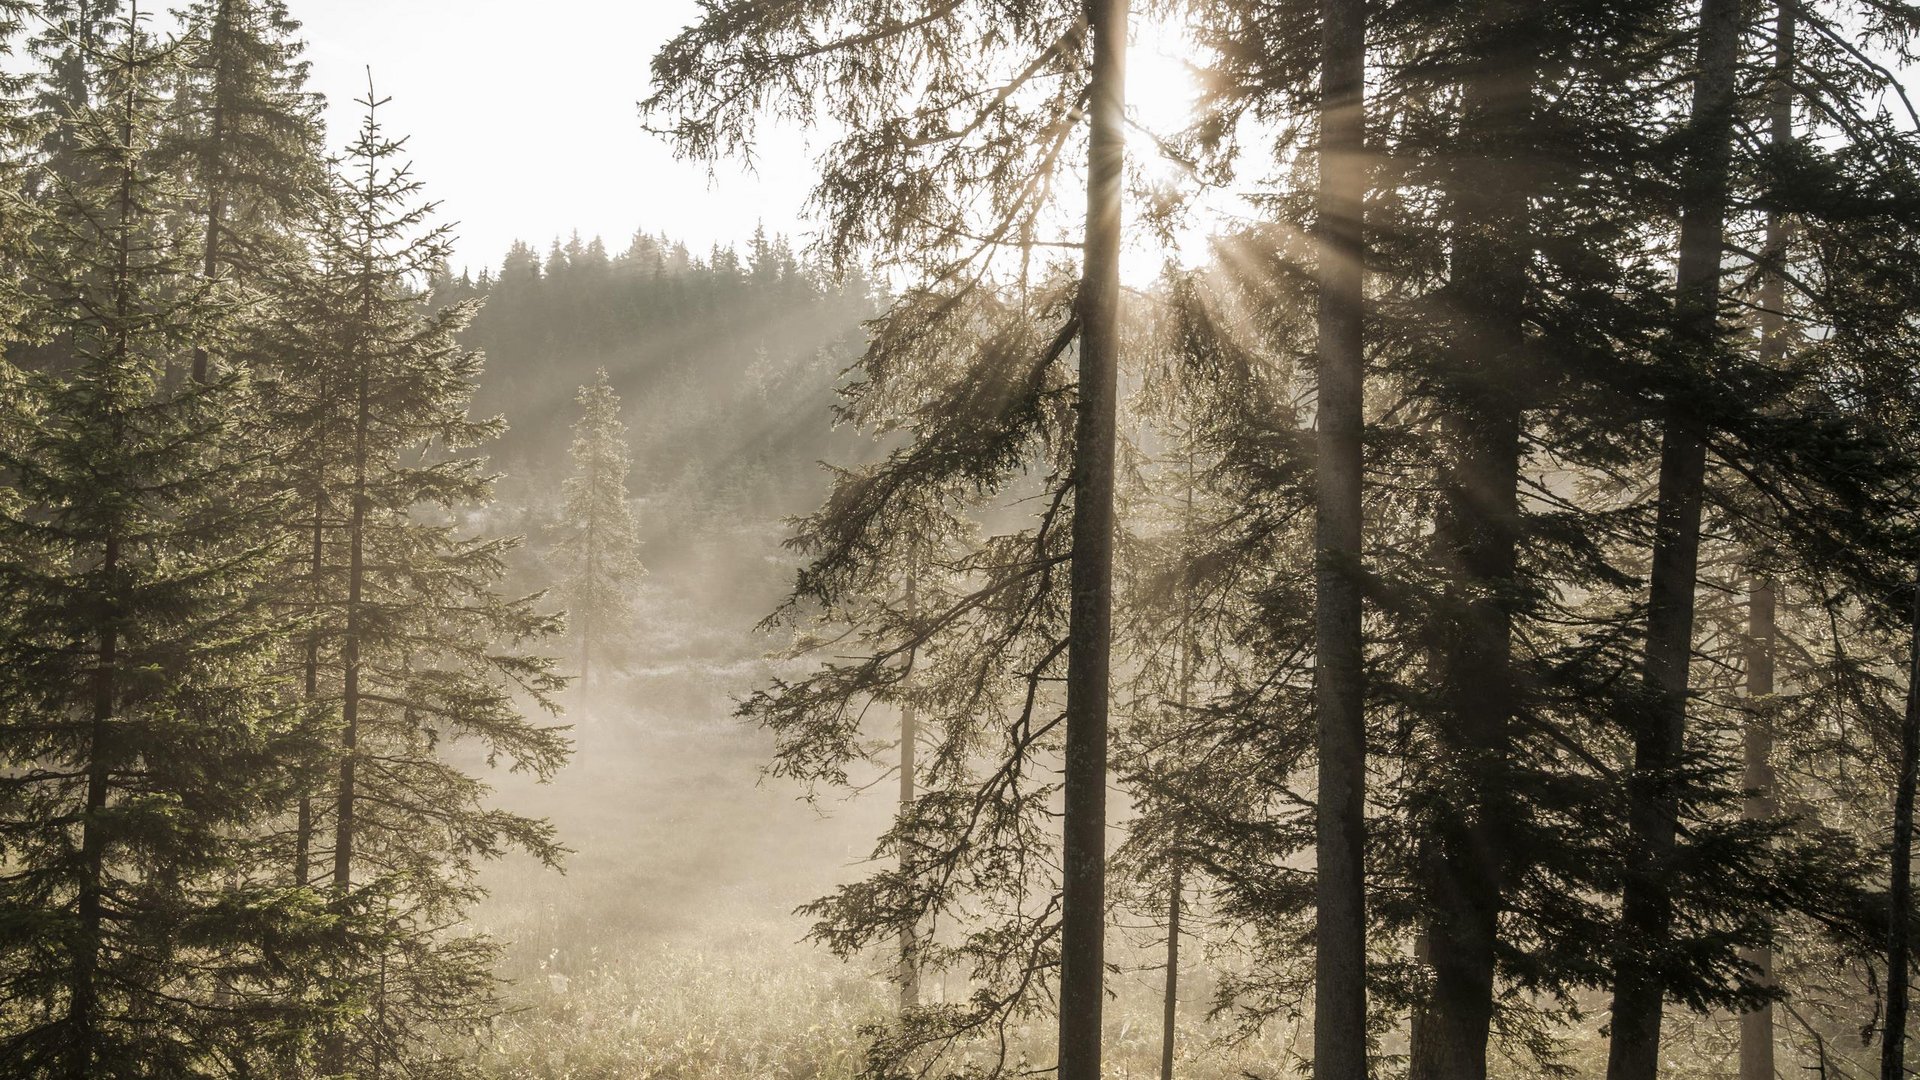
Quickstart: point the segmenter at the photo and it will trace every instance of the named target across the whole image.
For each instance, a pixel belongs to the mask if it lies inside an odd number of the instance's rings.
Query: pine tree
[[[626,425],[620,420],[620,401],[604,368],[598,372],[595,383],[581,388],[577,398],[581,411],[570,450],[574,472],[562,485],[563,517],[554,545],[563,577],[561,595],[578,635],[582,700],[590,693],[594,657],[620,636],[633,611],[633,590],[644,569],[639,559],[640,542],[628,488],[631,466]]]
[[[877,252],[918,282],[876,325],[847,413],[867,424],[914,431],[913,442],[880,466],[843,473],[823,509],[803,524],[794,544],[809,556],[794,593],[873,648],[863,661],[824,664],[814,678],[757,694],[744,709],[783,735],[782,756],[805,778],[843,783],[848,760],[864,756],[847,733],[859,700],[892,701],[900,692],[899,662],[910,652],[952,646],[945,678],[917,688],[923,718],[964,746],[1002,697],[1018,714],[990,768],[956,760],[882,841],[882,852],[915,846],[915,881],[885,873],[820,902],[820,936],[845,953],[957,909],[966,890],[1002,925],[977,931],[949,955],[973,964],[984,988],[967,1006],[913,1010],[875,1045],[868,1067],[878,1072],[1036,1007],[1046,973],[1059,965],[1060,1074],[1079,1080],[1099,1074],[1103,968],[1106,759],[1120,301],[1118,266],[1127,5],[1115,2],[1034,4],[1009,21],[990,4],[936,2],[893,13],[832,0],[776,11],[751,3],[719,3],[655,57],[657,95],[646,104],[684,151],[702,156],[748,151],[761,107],[777,103],[804,119],[830,115],[848,133],[824,154],[818,191],[827,212],[826,254],[840,267]],[[967,597],[910,622],[901,617],[899,584],[922,537],[967,537],[973,515],[1017,486],[1021,472],[1042,462],[1049,472],[1035,503],[1047,508],[1030,528],[991,537],[943,570],[969,583]],[[1079,271],[1032,265],[1058,205],[1052,195],[1086,130],[1087,200]],[[1058,919],[1046,870],[1019,857],[1035,848],[1045,792],[1034,758],[1064,733],[1066,766]],[[1055,410],[1057,363],[1077,339],[1080,368],[1069,415]],[[977,93],[983,70],[1002,72],[1001,89],[982,102]],[[1064,703],[1043,691],[1064,674]]]
[[[487,500],[492,480],[469,450],[498,432],[498,422],[471,419],[466,411],[482,359],[456,342],[474,309],[470,303],[429,310],[424,291],[448,246],[395,142],[382,132],[371,92],[364,121],[313,231],[314,261],[286,282],[270,355],[285,359],[263,377],[280,444],[282,481],[304,509],[294,531],[305,548],[289,601],[304,607],[313,635],[303,644],[321,757],[308,774],[316,805],[300,824],[298,861],[326,856],[325,892],[339,925],[325,983],[335,1020],[320,1048],[323,1071],[356,1073],[381,1061],[424,1068],[448,1035],[482,1023],[495,1012],[492,941],[477,932],[454,930],[478,895],[477,862],[516,847],[552,862],[560,853],[547,823],[489,806],[488,786],[442,754],[443,743],[470,742],[492,760],[548,778],[568,756],[564,734],[524,717],[518,699],[549,710],[562,683],[548,660],[522,650],[558,629],[558,618],[537,612],[538,596],[504,598],[494,592],[514,541],[460,536],[452,512]]]
[[[175,129],[169,150],[194,185],[196,223],[202,234],[203,275],[258,289],[264,282],[261,264],[290,257],[296,251],[292,226],[323,189],[324,175],[318,97],[304,89],[306,63],[300,57],[299,27],[281,0],[201,0],[185,12],[192,63],[176,103]],[[195,348],[191,376],[197,381],[207,380],[209,358],[204,348]]]
[[[223,307],[193,279],[194,248],[164,226],[180,195],[157,170],[155,150],[174,53],[147,35],[135,4],[104,47],[81,58],[89,105],[66,116],[59,138],[77,167],[46,193],[37,245],[25,266],[43,334],[58,347],[60,363],[31,372],[7,367],[0,465],[11,481],[0,517],[0,590],[9,600],[0,627],[0,659],[10,673],[0,690],[0,758],[9,765],[0,793],[0,961],[11,974],[0,994],[0,1055],[14,1076],[73,1078],[246,1076],[298,1045],[314,1020],[299,974],[326,922],[304,894],[256,877],[248,835],[270,815],[284,770],[276,746],[290,719],[272,694],[268,659],[285,623],[264,602],[277,502],[246,497],[262,463],[243,441],[244,384],[233,378],[170,394],[161,381],[169,360],[194,343],[220,339]]]
[[[1363,341],[1364,289],[1362,222],[1367,180],[1365,160],[1366,7],[1358,0],[1330,0],[1322,5],[1316,203],[1318,237],[1316,517],[1315,680],[1319,807],[1316,820],[1315,1075],[1330,1080],[1363,1080],[1367,1076],[1365,838],[1366,740],[1362,598],[1362,489],[1365,361]]]
[[[31,232],[32,205],[26,200],[27,168],[34,137],[28,119],[31,78],[22,73],[0,74],[0,342],[10,341],[23,311],[18,279],[25,241]],[[5,0],[0,3],[0,67],[15,64],[16,50],[32,8],[25,0]]]

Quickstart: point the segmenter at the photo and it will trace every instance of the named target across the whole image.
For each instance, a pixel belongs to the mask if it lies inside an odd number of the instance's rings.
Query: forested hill
[[[786,239],[757,234],[745,253],[722,247],[698,257],[670,238],[642,233],[615,254],[600,239],[554,242],[544,256],[526,243],[514,244],[498,270],[442,278],[435,291],[440,303],[478,295],[485,301],[464,340],[487,355],[475,413],[505,415],[510,430],[487,450],[507,504],[526,510],[532,533],[557,500],[579,389],[605,367],[624,405],[635,463],[632,489],[641,502],[648,563],[658,572],[682,556],[687,527],[697,522],[765,532],[772,522],[810,506],[825,483],[817,462],[847,457],[857,436],[833,427],[829,413],[838,376],[860,349],[863,321],[878,308],[873,286],[857,277],[841,281],[799,259]]]

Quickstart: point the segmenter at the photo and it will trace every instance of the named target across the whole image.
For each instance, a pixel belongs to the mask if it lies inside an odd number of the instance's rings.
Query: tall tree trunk
[[[1453,249],[1452,293],[1455,327],[1449,347],[1455,402],[1440,424],[1447,456],[1433,541],[1448,582],[1449,631],[1434,651],[1444,703],[1436,731],[1447,781],[1458,794],[1448,814],[1432,823],[1421,861],[1430,906],[1425,934],[1433,990],[1416,1015],[1410,1052],[1411,1080],[1484,1080],[1494,1006],[1497,926],[1510,856],[1504,828],[1516,690],[1511,658],[1512,618],[1504,600],[1515,574],[1520,523],[1518,491],[1529,240],[1528,175],[1535,75],[1526,53],[1533,6],[1516,0],[1484,7],[1477,33],[1485,36],[1461,92],[1460,163],[1449,198]]]
[[[310,709],[319,698],[319,662],[321,639],[317,621],[321,604],[320,579],[324,565],[324,527],[325,495],[316,495],[309,557],[310,593],[316,625],[308,632],[305,644],[304,671],[304,700]],[[313,832],[313,800],[308,778],[302,776],[297,811],[294,863],[294,879],[297,886],[304,887],[311,882],[311,848]]]
[[[1747,692],[1750,709],[1743,734],[1743,784],[1749,793],[1743,801],[1743,817],[1750,821],[1766,821],[1774,816],[1771,715],[1770,697],[1774,692],[1775,587],[1770,580],[1756,574],[1749,591],[1749,629],[1747,649]],[[1773,1006],[1767,1003],[1740,1016],[1739,1080],[1775,1080]],[[1745,951],[1742,958],[1754,967],[1756,977],[1764,986],[1773,984],[1773,955],[1770,947],[1763,946]]]
[[[1099,1080],[1101,1073],[1105,905],[1107,738],[1109,708],[1116,422],[1120,299],[1119,266],[1124,148],[1124,57],[1128,32],[1129,0],[1086,0],[1092,44],[1088,194],[1083,273],[1078,301],[1081,322],[1072,532],[1071,597],[1067,671],[1058,1060],[1057,1080]]]
[[[1179,965],[1183,888],[1181,864],[1176,856],[1171,865],[1168,893],[1166,967],[1163,997],[1161,1064],[1161,1080],[1173,1080],[1174,1072],[1176,1026],[1179,985]]]
[[[211,167],[205,180],[208,186],[208,198],[204,237],[204,278],[210,282],[218,273],[220,236],[224,211],[226,119],[224,105],[228,73],[224,70],[227,54],[225,47],[231,24],[231,0],[220,0],[211,29],[209,46],[216,63],[212,88],[213,102],[210,118]],[[195,345],[192,357],[192,377],[196,383],[205,384],[209,378],[209,354],[203,345]]]
[[[364,537],[369,498],[367,490],[368,453],[367,442],[370,411],[368,372],[362,370],[358,376],[353,461],[354,474],[349,521],[349,557],[345,626],[342,644],[343,686],[340,757],[336,798],[332,885],[334,902],[343,907],[351,894],[355,836],[356,777],[361,696],[361,642],[364,571]],[[346,1070],[348,1052],[346,1031],[335,1021],[325,1043],[324,1061],[329,1072],[337,1074]]]
[[[1749,710],[1743,734],[1743,785],[1749,792],[1743,803],[1743,817],[1751,821],[1770,820],[1776,812],[1773,793],[1771,699],[1775,691],[1775,643],[1776,589],[1763,570],[1756,570],[1749,592],[1747,687]],[[1793,68],[1795,61],[1796,10],[1794,0],[1782,0],[1777,9],[1773,83],[1770,105],[1770,143],[1782,150],[1793,142]],[[1769,1002],[1740,1016],[1739,1080],[1775,1080],[1773,1004]],[[1785,274],[1777,264],[1764,273],[1759,292],[1761,361],[1778,365],[1785,356]],[[1768,211],[1763,242],[1767,258],[1779,265],[1789,253],[1786,224],[1778,210]],[[1765,944],[1742,954],[1763,986],[1773,985],[1773,952]]]
[[[103,948],[106,834],[101,819],[108,802],[113,754],[111,730],[115,712],[118,635],[109,624],[99,630],[98,670],[95,674],[87,767],[87,789],[81,841],[82,878],[76,902],[80,931],[73,960],[73,975],[69,995],[69,1020],[72,1033],[69,1067],[70,1080],[92,1080],[99,1020],[99,961]],[[119,542],[108,540],[101,569],[110,590],[119,564]]]
[[[916,756],[918,735],[917,708],[909,699],[902,707],[900,719],[898,814],[903,821],[909,813],[916,796]],[[898,978],[900,985],[900,1007],[903,1013],[919,1005],[919,945],[917,927],[910,923],[900,931]],[[906,588],[909,619],[917,619],[917,575],[910,570]],[[900,853],[900,869],[903,878],[911,882],[914,873],[911,847],[903,842]],[[907,656],[907,669],[911,672],[918,653],[911,649]]]
[[[1316,691],[1317,763],[1314,1075],[1322,1080],[1364,1080],[1367,1074],[1364,854],[1365,743],[1361,565],[1363,391],[1364,387],[1362,218],[1367,172],[1364,161],[1365,0],[1324,0],[1322,18],[1317,205],[1318,323],[1316,510]]]
[[[356,422],[353,451],[354,475],[349,526],[349,556],[345,626],[342,648],[343,680],[341,754],[337,795],[333,868],[333,887],[336,898],[344,900],[350,893],[355,834],[354,829],[355,790],[361,695],[361,656],[362,604],[364,584],[364,537],[369,498],[367,490],[367,444],[369,416],[369,376],[364,371],[359,374],[356,402]]]
[[[1675,849],[1679,811],[1672,773],[1683,757],[1706,459],[1705,435],[1681,402],[1668,405],[1661,453],[1643,676],[1649,704],[1634,726],[1634,763],[1629,779],[1630,860],[1622,902],[1622,951],[1615,964],[1608,1080],[1655,1080],[1665,988],[1659,969],[1646,961],[1645,953],[1668,945],[1674,925],[1666,871]],[[1691,108],[1691,146],[1681,176],[1681,218],[1676,286],[1676,338],[1689,365],[1706,364],[1718,334],[1723,234],[1729,183],[1742,0],[1702,0],[1696,77]]]
[[[1165,982],[1163,996],[1161,1080],[1172,1080],[1175,1055],[1177,1008],[1179,997],[1179,957],[1182,913],[1184,896],[1183,854],[1176,847],[1169,857],[1169,875]],[[1191,586],[1182,584],[1176,678],[1176,707],[1179,715],[1185,717],[1190,709],[1194,677],[1194,608]],[[1195,509],[1196,465],[1192,434],[1189,430],[1185,458],[1185,480],[1181,535],[1183,553],[1191,554],[1196,533]]]
[[[1910,978],[1913,830],[1917,774],[1920,770],[1920,573],[1916,573],[1911,601],[1909,685],[1900,735],[1900,753],[1894,809],[1889,891],[1890,915],[1887,943],[1887,1006],[1881,1070],[1882,1080],[1906,1080],[1905,1048]]]
[[[68,1014],[72,1037],[68,1066],[71,1080],[91,1080],[95,1070],[99,1022],[99,965],[104,949],[107,832],[103,818],[108,802],[116,751],[113,727],[118,695],[118,631],[111,613],[98,623],[98,669],[95,673],[87,758],[87,788],[81,828],[81,878],[75,903],[79,932],[75,948]],[[115,338],[111,363],[123,370],[131,361],[129,333],[132,317],[131,276],[131,224],[138,208],[134,196],[135,176],[130,148],[120,167],[115,228],[114,301]],[[103,546],[100,575],[109,597],[119,598],[120,537],[110,533]],[[122,149],[133,147],[136,81],[129,73],[120,133]],[[110,440],[117,446],[123,438],[122,419],[115,406],[109,405]],[[127,15],[128,50],[139,22],[139,3],[134,0]]]

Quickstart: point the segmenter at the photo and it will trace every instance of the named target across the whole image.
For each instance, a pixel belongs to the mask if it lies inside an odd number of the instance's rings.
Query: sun
[[[1134,22],[1126,60],[1130,150],[1142,161],[1150,148],[1158,158],[1153,137],[1170,138],[1191,124],[1199,94],[1199,84],[1192,65],[1194,44],[1182,25],[1165,18],[1141,15]]]
[[[1169,154],[1167,145],[1192,124],[1201,89],[1193,66],[1194,44],[1182,25],[1166,18],[1142,14],[1134,20],[1127,56],[1127,151],[1135,173],[1151,187],[1187,188],[1191,180],[1186,166]],[[1196,227],[1178,229],[1170,244],[1139,224],[1139,195],[1129,199],[1127,241],[1122,256],[1122,277],[1132,287],[1146,287],[1156,280],[1167,262],[1185,266],[1206,253],[1204,230]]]

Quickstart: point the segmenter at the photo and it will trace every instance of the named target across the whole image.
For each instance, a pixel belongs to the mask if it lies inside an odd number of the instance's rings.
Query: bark
[[[902,707],[900,724],[898,812],[902,820],[909,814],[916,795],[917,708],[909,701]],[[901,987],[900,1007],[903,1013],[919,1005],[919,947],[917,927],[911,922],[900,930],[898,980]],[[914,874],[912,852],[904,842],[899,855],[902,879],[911,882]],[[917,596],[916,581],[910,573],[907,585],[907,601],[910,618],[917,618],[915,607]],[[909,650],[907,661],[908,671],[912,669],[917,653]]]
[[[294,864],[294,878],[296,886],[305,887],[311,880],[311,847],[314,823],[312,793],[304,788],[307,782],[303,776],[297,811]],[[319,590],[324,554],[324,496],[316,496],[309,559],[310,590],[316,617],[321,601]],[[317,625],[308,632],[305,644],[304,671],[304,700],[310,708],[319,697],[319,675],[320,631]]]
[[[343,685],[340,757],[336,797],[332,889],[335,903],[344,907],[351,893],[355,837],[356,772],[358,755],[361,661],[362,602],[364,579],[364,535],[369,500],[367,490],[368,452],[367,441],[370,412],[368,372],[359,372],[353,454],[354,477],[349,525],[349,557],[345,628],[342,645]],[[344,1073],[347,1061],[347,1035],[336,1023],[326,1039],[324,1060],[331,1073]]]
[[[1912,858],[1916,776],[1920,769],[1920,574],[1916,575],[1911,603],[1909,684],[1901,729],[1898,773],[1893,816],[1893,834],[1890,864],[1889,925],[1887,944],[1887,1011],[1881,1063],[1881,1080],[1905,1080],[1906,1031],[1909,1006],[1912,907]]]
[[[1608,1080],[1655,1080],[1665,988],[1663,975],[1650,958],[1669,942],[1674,925],[1665,871],[1675,849],[1679,813],[1671,774],[1683,756],[1706,456],[1704,433],[1681,401],[1668,405],[1661,453],[1643,676],[1648,704],[1634,722],[1634,761],[1629,780],[1630,855],[1622,903],[1622,952],[1615,964]],[[1718,334],[1723,236],[1728,190],[1741,16],[1741,0],[1702,0],[1697,69],[1691,109],[1692,146],[1682,174],[1682,207],[1676,287],[1676,338],[1688,363],[1705,364]]]
[[[1058,1067],[1056,1080],[1100,1080],[1104,960],[1107,752],[1114,531],[1115,442],[1120,293],[1119,258],[1124,160],[1124,55],[1128,32],[1129,0],[1087,0],[1087,16],[1094,49],[1091,80],[1088,195],[1083,274],[1078,301],[1081,322],[1072,532],[1071,599],[1067,666]]]
[[[1772,737],[1768,699],[1774,692],[1774,648],[1776,595],[1772,581],[1757,576],[1751,585],[1749,597],[1749,638],[1747,646],[1747,690],[1750,712],[1743,734],[1743,785],[1749,793],[1743,803],[1743,817],[1751,821],[1766,821],[1775,814],[1771,761]],[[1740,1016],[1739,1080],[1775,1080],[1773,1006],[1769,1002]],[[1743,959],[1753,966],[1756,981],[1769,987],[1773,981],[1773,955],[1770,947],[1764,946],[1744,951]]]
[[[1174,1069],[1179,973],[1179,953],[1183,899],[1183,884],[1180,864],[1177,859],[1172,863],[1168,903],[1165,984],[1163,998],[1161,1067],[1161,1080],[1173,1080]]]
[[[1533,109],[1534,79],[1519,24],[1529,14],[1524,4],[1512,3],[1489,8],[1480,31],[1491,36],[1462,87],[1461,145],[1466,156],[1450,194],[1456,329],[1450,347],[1454,399],[1440,426],[1447,455],[1435,530],[1435,545],[1448,582],[1449,627],[1434,651],[1444,703],[1436,734],[1447,779],[1457,793],[1453,806],[1430,825],[1421,863],[1429,907],[1425,936],[1433,989],[1415,1017],[1409,1064],[1411,1080],[1484,1080],[1494,1005],[1497,925],[1511,855],[1503,827],[1516,688],[1511,659],[1512,616],[1502,599],[1516,572],[1521,417],[1529,224],[1524,140]]]
[[[1314,1075],[1322,1080],[1366,1080],[1364,835],[1365,749],[1361,563],[1363,391],[1364,387],[1362,225],[1366,172],[1364,161],[1364,0],[1327,0],[1322,6],[1321,128],[1316,205],[1319,261],[1316,510],[1316,696],[1317,766]]]
[[[1751,821],[1766,821],[1776,814],[1773,793],[1771,706],[1769,700],[1775,689],[1775,621],[1777,597],[1773,582],[1757,571],[1750,588],[1747,675],[1749,711],[1743,734],[1743,785],[1749,793],[1743,803],[1743,817]],[[1773,85],[1770,104],[1770,141],[1778,148],[1793,142],[1793,68],[1795,57],[1796,12],[1792,0],[1780,3],[1777,12]],[[1775,1080],[1774,1006],[1770,1001],[1740,1016],[1739,1080]],[[1760,310],[1760,358],[1764,363],[1778,364],[1785,354],[1785,284],[1782,270],[1771,269],[1763,275],[1758,299]],[[1786,225],[1778,211],[1768,211],[1763,244],[1768,258],[1777,262],[1787,257]],[[1765,945],[1742,952],[1760,985],[1771,987],[1774,980],[1772,948]]]
[[[360,373],[356,405],[356,426],[353,452],[355,473],[349,527],[349,556],[345,626],[342,648],[343,680],[341,753],[336,811],[333,887],[336,898],[344,900],[350,891],[355,836],[354,832],[355,790],[360,707],[362,604],[364,581],[364,536],[369,499],[367,491],[367,441],[369,418],[369,378],[365,372]]]

